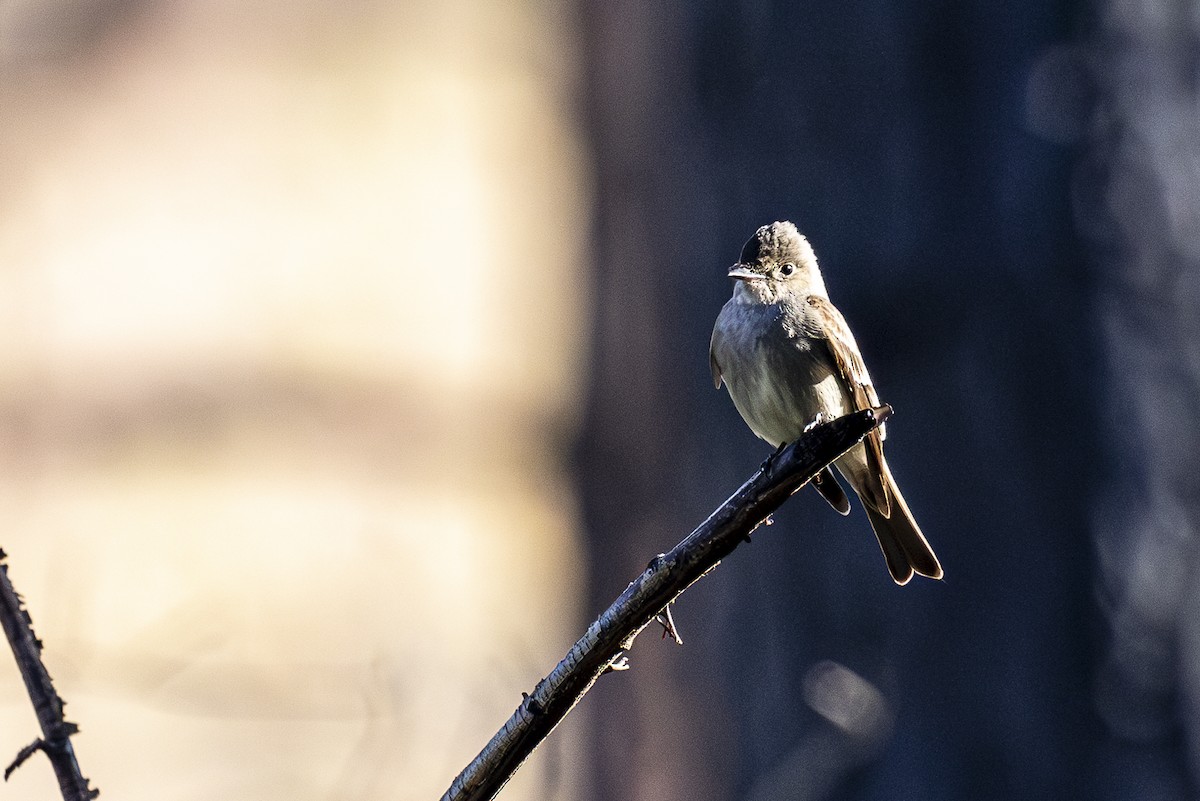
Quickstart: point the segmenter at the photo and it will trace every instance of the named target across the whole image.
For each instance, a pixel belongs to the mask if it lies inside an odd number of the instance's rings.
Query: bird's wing
[[[720,389],[722,382],[722,372],[716,356],[716,352],[718,348],[720,339],[723,335],[719,317],[716,326],[715,324],[710,343],[710,368],[715,388]]]
[[[812,311],[811,318],[819,338],[825,341],[838,371],[842,377],[849,392],[854,410],[858,411],[879,406],[879,399],[856,342],[844,318],[828,299],[820,296],[811,296],[806,299]],[[879,486],[870,488],[876,491],[876,508],[886,518],[890,512],[890,500],[880,477],[884,474],[882,444],[886,434],[882,426],[865,437],[866,452],[870,475],[879,482]]]

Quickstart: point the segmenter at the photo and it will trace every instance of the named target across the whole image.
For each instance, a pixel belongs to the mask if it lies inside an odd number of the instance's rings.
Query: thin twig
[[[34,635],[30,618],[8,576],[8,566],[2,562],[6,555],[0,549],[0,622],[13,652],[25,683],[42,731],[42,737],[21,750],[5,772],[4,780],[27,759],[39,750],[45,753],[53,766],[64,801],[87,801],[99,795],[99,790],[90,788],[87,779],[82,775],[69,737],[78,731],[78,726],[64,719],[63,710],[64,703],[55,690],[51,679],[41,659],[41,643]]]
[[[636,636],[688,587],[712,569],[797,490],[891,415],[891,407],[884,406],[871,410],[860,411],[817,426],[767,460],[754,475],[696,529],[667,554],[656,556],[647,568],[587,630],[556,668],[523,698],[513,715],[477,756],[454,780],[441,801],[485,801],[494,797],[525,760],[604,673],[628,668],[624,652],[630,649]]]

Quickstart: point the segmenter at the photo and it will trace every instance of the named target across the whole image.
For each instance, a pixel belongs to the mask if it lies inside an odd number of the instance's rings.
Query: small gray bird
[[[777,448],[798,438],[811,425],[879,405],[878,397],[852,334],[840,312],[831,304],[811,245],[790,221],[760,227],[743,248],[739,261],[728,272],[736,281],[732,296],[718,315],[711,340],[710,363],[716,388],[724,382],[739,413],[756,435]],[[879,427],[833,464],[861,499],[894,581],[903,586],[915,573],[939,580],[944,571],[908,509],[883,456],[884,426]],[[813,482],[823,497],[842,515],[850,513],[849,501],[828,467]]]

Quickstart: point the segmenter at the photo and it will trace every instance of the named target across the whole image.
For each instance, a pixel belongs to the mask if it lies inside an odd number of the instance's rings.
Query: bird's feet
[[[802,433],[807,433],[816,427],[827,422],[831,422],[834,418],[834,416],[824,411],[819,411],[814,417],[805,427]]]
[[[767,472],[784,449],[789,443],[785,442],[779,445],[772,454],[767,457],[760,466],[760,471]]]

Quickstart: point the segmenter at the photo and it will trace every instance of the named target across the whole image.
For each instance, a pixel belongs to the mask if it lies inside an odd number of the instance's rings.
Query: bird
[[[852,412],[880,406],[878,396],[855,339],[844,318],[830,300],[813,248],[792,222],[782,221],[759,227],[745,245],[736,264],[727,273],[734,281],[733,293],[716,318],[710,345],[710,365],[715,387],[724,384],[738,412],[755,435],[778,448],[798,438],[812,426]],[[916,574],[935,579],[943,578],[943,569],[898,488],[882,451],[887,430],[881,425],[833,463],[861,501],[894,581],[903,586]],[[850,513],[850,502],[828,466],[813,480],[817,490],[840,514]]]

